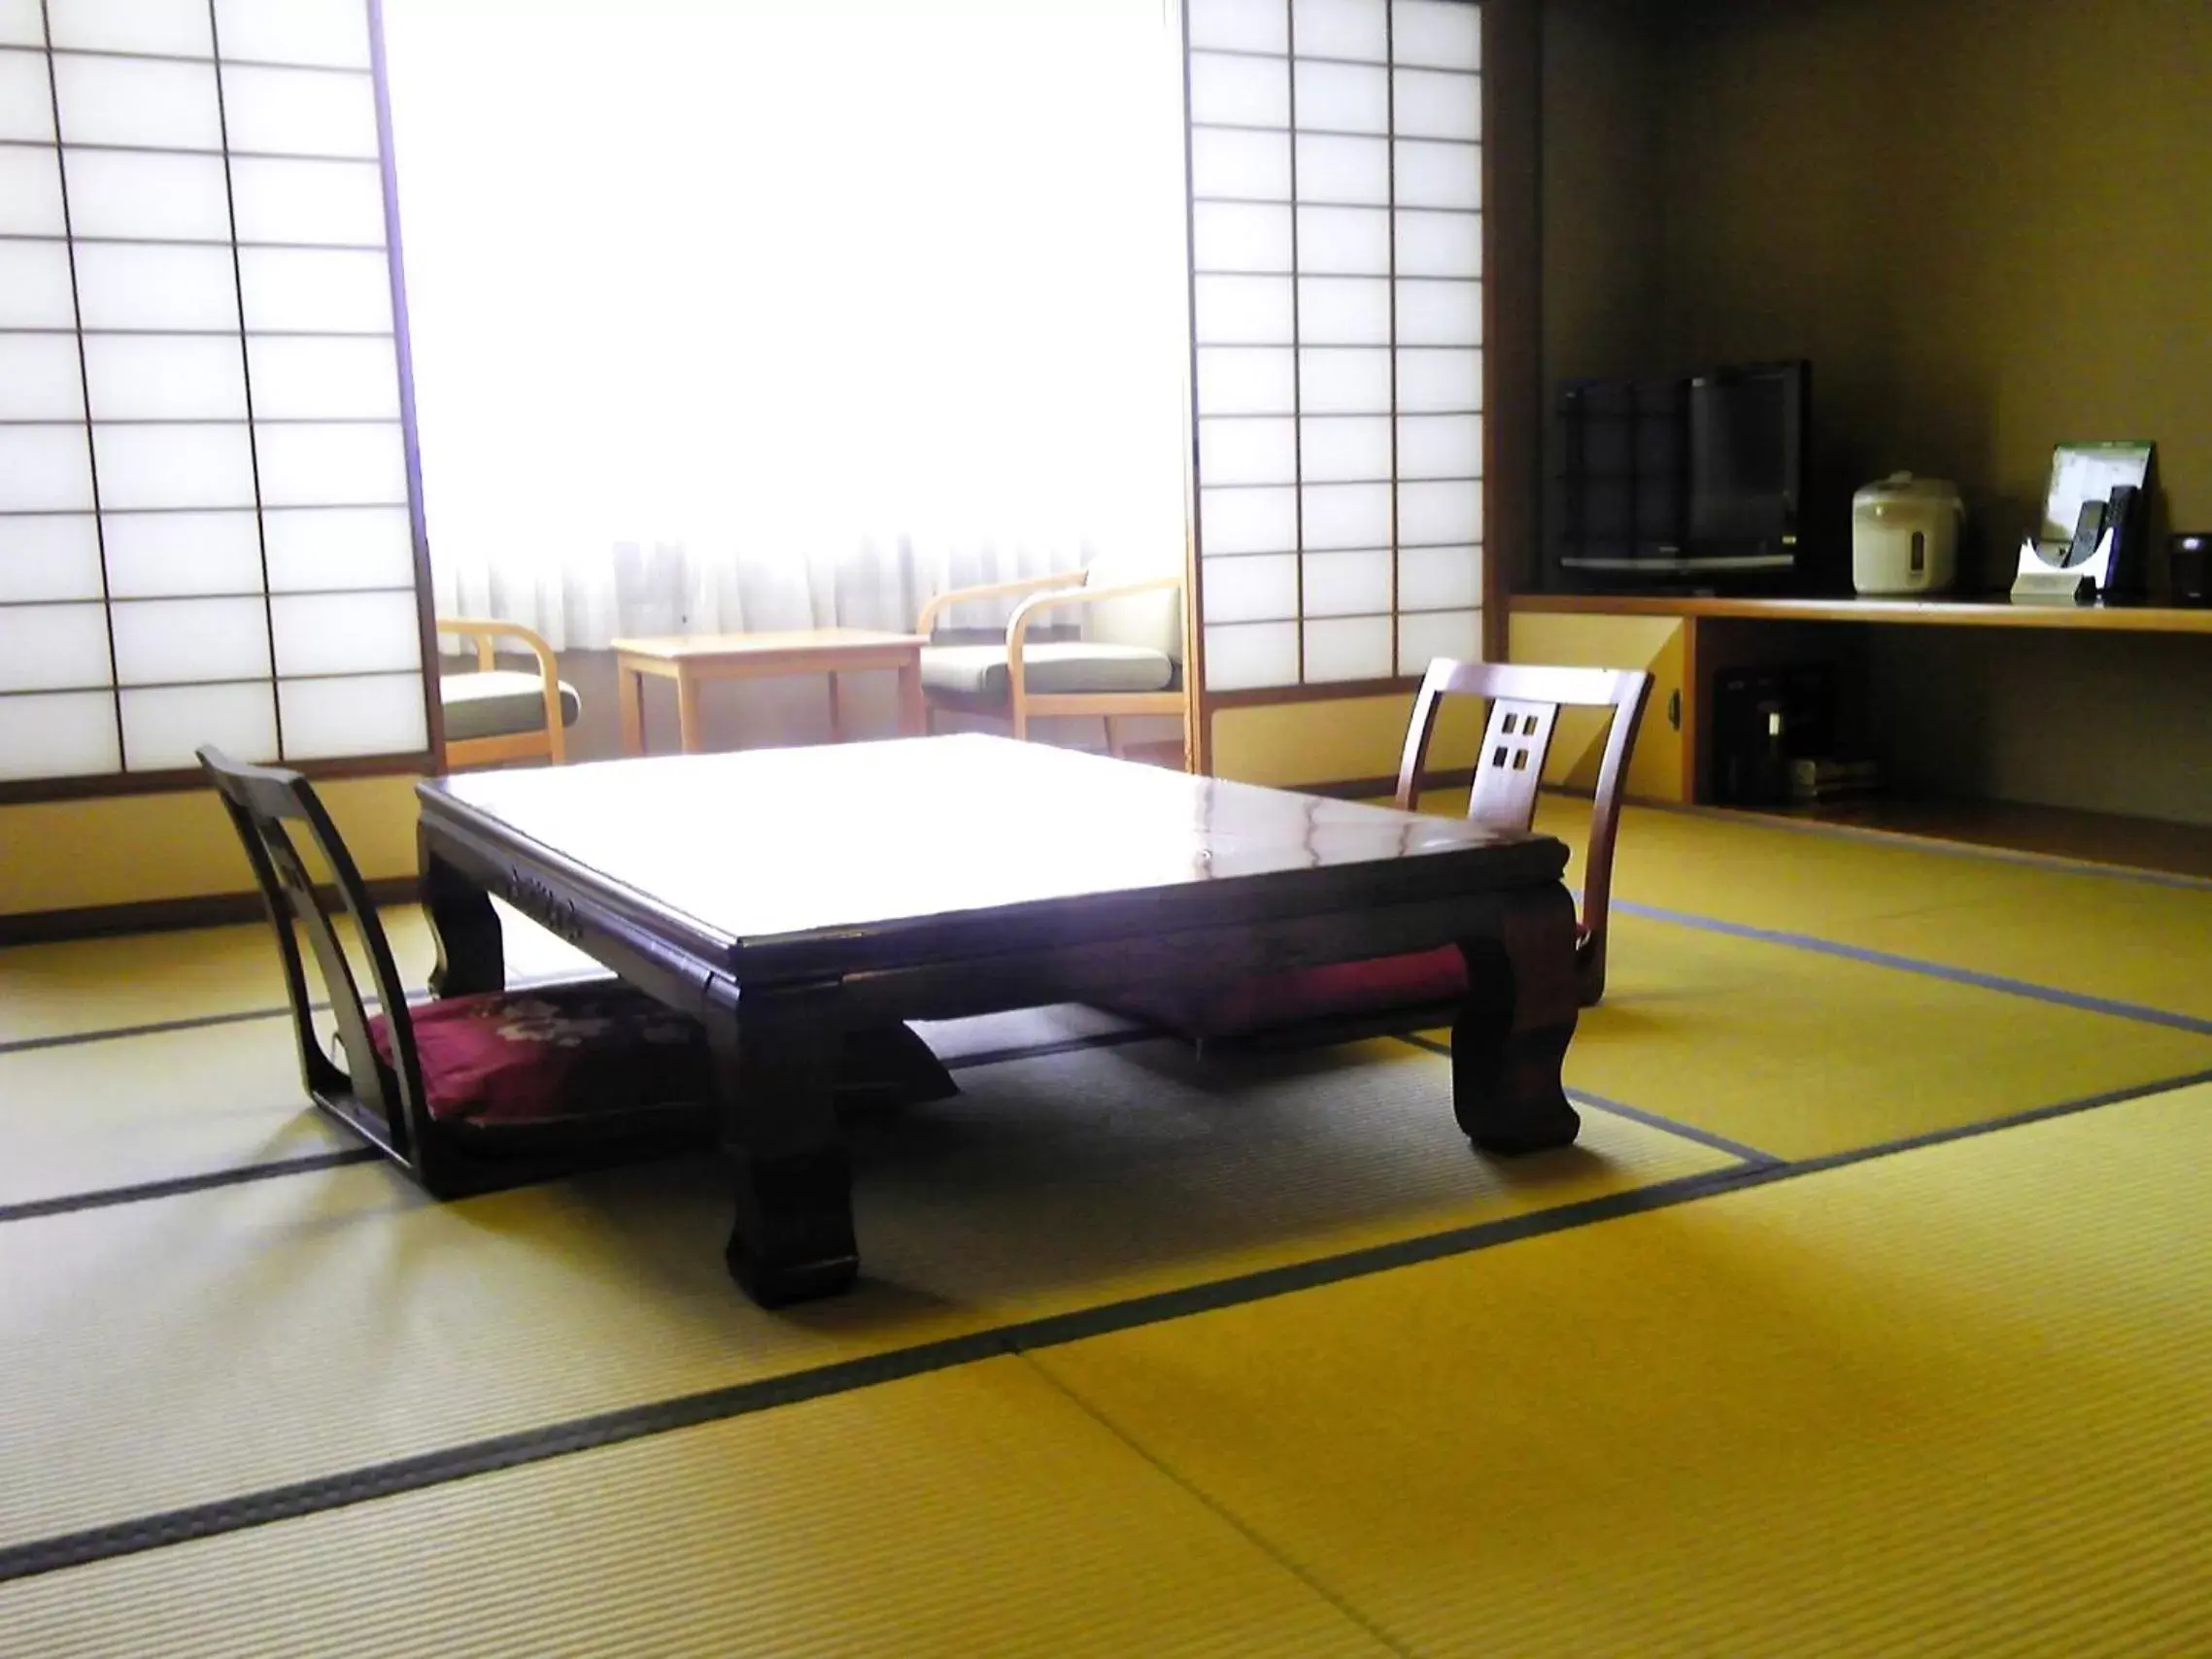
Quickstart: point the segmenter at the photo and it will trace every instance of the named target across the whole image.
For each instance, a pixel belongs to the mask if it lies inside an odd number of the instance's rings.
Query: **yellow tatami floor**
[[[1475,1156],[1452,1126],[1441,1033],[1294,1057],[1208,1061],[1088,1009],[1051,1009],[924,1029],[962,1083],[960,1097],[854,1126],[863,1280],[848,1297],[774,1314],[751,1306],[721,1268],[728,1203],[710,1161],[643,1166],[440,1206],[304,1110],[273,950],[256,928],[0,951],[0,1654],[2177,1654],[2212,1652],[2212,886],[1633,808],[1623,824],[1608,999],[1582,1017],[1567,1068],[1585,1125],[1577,1147],[1511,1163]],[[515,978],[576,965],[550,938],[510,927]],[[430,962],[419,916],[387,919],[415,979]],[[1579,840],[1580,808],[1557,801],[1545,824]]]

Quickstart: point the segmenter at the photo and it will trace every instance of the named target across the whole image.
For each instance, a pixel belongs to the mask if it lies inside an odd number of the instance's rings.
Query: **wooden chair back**
[[[196,751],[204,772],[218,793],[243,844],[277,939],[308,1095],[428,1182],[432,1173],[423,1167],[431,1150],[425,1093],[404,989],[389,944],[357,865],[310,782],[297,772],[235,762],[212,745]],[[333,902],[350,920],[367,959],[371,987],[389,1025],[393,1065],[381,1062],[368,1034],[369,1011],[336,928]],[[318,1036],[300,942],[303,934],[320,973],[347,1065],[334,1063]],[[325,882],[317,881],[292,837],[293,829],[300,830],[328,872]]]
[[[1416,810],[1430,741],[1442,701],[1448,695],[1471,695],[1488,700],[1488,718],[1470,791],[1469,818],[1520,831],[1530,829],[1547,760],[1562,707],[1605,708],[1611,715],[1595,791],[1584,865],[1578,968],[1584,1004],[1598,1002],[1604,988],[1608,904],[1622,781],[1653,678],[1648,671],[1440,660],[1432,661],[1417,696],[1401,762],[1396,803],[1403,810]]]

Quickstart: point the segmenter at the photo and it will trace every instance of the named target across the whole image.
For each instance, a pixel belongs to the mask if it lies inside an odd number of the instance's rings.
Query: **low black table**
[[[1457,943],[1469,965],[1470,998],[1453,1029],[1452,1093],[1458,1122],[1480,1148],[1513,1153],[1571,1142],[1580,1125],[1559,1079],[1577,1015],[1574,905],[1562,880],[1568,851],[1554,838],[1210,779],[992,736],[961,736],[639,760],[448,777],[420,784],[425,894],[440,948],[432,988],[443,996],[500,989],[504,966],[493,894],[709,1030],[737,1206],[729,1266],[754,1299],[770,1305],[842,1290],[858,1271],[848,1168],[833,1099],[846,1033],[1064,1001],[1106,1001],[1133,988],[1187,985]]]

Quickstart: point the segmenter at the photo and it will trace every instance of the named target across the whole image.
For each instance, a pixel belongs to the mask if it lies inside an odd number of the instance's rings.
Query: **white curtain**
[[[563,646],[601,647],[613,635],[853,624],[910,626],[919,598],[943,587],[1111,559],[1116,566],[1176,572],[1183,558],[1185,330],[1177,53],[1162,0],[387,0],[385,12],[425,500],[440,611],[526,621]]]

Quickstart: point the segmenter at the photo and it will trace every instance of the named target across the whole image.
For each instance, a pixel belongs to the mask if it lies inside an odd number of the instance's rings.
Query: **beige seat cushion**
[[[1086,641],[1028,644],[1023,657],[1026,691],[1033,694],[1132,694],[1164,691],[1174,685],[1175,665],[1164,652],[1140,647]],[[924,690],[967,697],[1004,701],[1011,695],[1005,647],[1002,644],[926,647],[920,654]]]
[[[520,734],[544,728],[543,680],[536,674],[513,670],[468,671],[439,677],[439,694],[444,716],[445,735],[453,741]],[[573,726],[580,715],[580,697],[572,687],[562,681],[560,686],[563,727]]]

